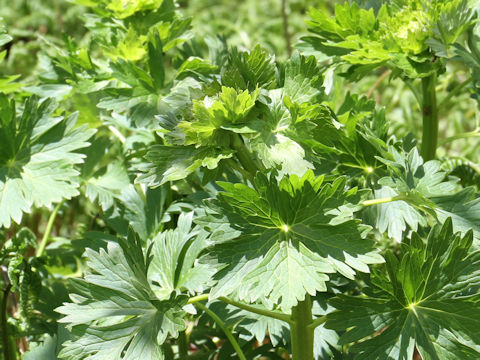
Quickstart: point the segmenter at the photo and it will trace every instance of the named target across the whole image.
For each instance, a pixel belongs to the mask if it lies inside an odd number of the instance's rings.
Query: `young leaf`
[[[253,91],[259,87],[268,88],[272,86],[275,82],[276,69],[274,59],[258,45],[250,52],[239,52],[234,48],[229,52],[226,65],[222,71],[222,83],[226,86],[241,90],[248,90]]]
[[[317,102],[323,94],[323,90],[322,85],[323,81],[322,76],[322,72],[318,65],[314,56],[306,57],[302,56],[295,52],[285,66],[285,78],[283,90],[284,96],[288,96],[289,100],[294,103],[301,104],[307,102]]]
[[[182,121],[177,127],[185,134],[185,144],[190,145],[194,144],[198,146],[219,145],[228,145],[229,137],[225,130],[236,132],[254,132],[248,129],[247,116],[253,107],[258,97],[258,90],[250,93],[248,90],[238,91],[233,88],[222,87],[217,99],[212,99],[207,97],[202,100],[195,100],[193,106],[193,111],[194,121]]]
[[[221,150],[211,147],[205,147],[195,148],[193,145],[189,146],[176,146],[154,145],[150,149],[146,157],[151,163],[146,170],[146,172],[140,176],[139,180],[152,187],[158,186],[170,181],[180,180],[185,178],[197,169],[201,167],[205,167],[209,169],[215,169],[221,160],[230,158],[233,154],[233,150]]]

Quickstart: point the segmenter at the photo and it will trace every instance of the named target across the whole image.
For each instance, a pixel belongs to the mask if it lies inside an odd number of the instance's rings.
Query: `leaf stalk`
[[[200,302],[196,302],[195,305],[196,306],[202,310],[212,318],[222,330],[232,345],[238,356],[240,360],[246,360],[246,358],[239,344],[228,327],[226,325],[216,314]]]
[[[36,253],[36,257],[38,257],[42,256],[44,252],[48,242],[49,237],[53,227],[57,214],[64,202],[65,201],[61,201],[61,202],[57,204],[53,211],[50,215],[47,224],[45,231],[39,246],[37,249]]]
[[[280,312],[261,308],[243,303],[224,297],[220,297],[215,299],[247,311],[261,315],[277,319],[288,323],[292,323],[290,315],[286,314]],[[195,304],[201,301],[208,300],[210,294],[203,294],[201,295],[195,296],[191,298],[187,301],[187,304]]]
[[[366,200],[361,203],[364,206],[368,206],[377,205],[385,203],[387,203],[395,201],[404,200],[404,197],[400,196],[389,197],[381,198],[376,199]]]

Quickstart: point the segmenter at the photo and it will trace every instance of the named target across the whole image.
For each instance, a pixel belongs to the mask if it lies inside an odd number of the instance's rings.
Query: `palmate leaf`
[[[415,231],[421,226],[425,226],[429,217],[442,222],[451,217],[454,231],[459,231],[463,234],[472,229],[476,241],[480,240],[480,208],[478,196],[472,186],[459,191],[455,181],[447,178],[445,173],[441,168],[441,162],[434,160],[424,163],[415,146],[409,151],[398,151],[389,146],[389,154],[384,154],[389,159],[377,158],[387,165],[390,175],[382,178],[377,182],[383,187],[374,191],[374,197],[387,199],[391,198],[397,200],[376,205],[376,226],[380,232],[385,232],[399,243],[408,227]]]
[[[407,149],[399,151],[392,146],[389,147],[389,153],[384,156],[388,158],[377,158],[387,165],[391,175],[381,178],[378,182],[382,187],[374,192],[376,198],[398,198],[399,200],[378,205],[376,209],[376,225],[380,232],[387,232],[389,236],[399,242],[408,226],[416,232],[418,225],[426,225],[424,213],[435,215],[436,204],[430,198],[437,196],[454,194],[456,187],[453,181],[446,181],[446,173],[441,170],[441,162],[434,160],[424,163],[415,146],[408,151],[408,145],[404,144]]]
[[[277,89],[268,91],[268,97],[265,98],[267,102],[262,115],[262,121],[257,123],[260,128],[259,135],[249,140],[249,146],[267,169],[277,169],[280,176],[286,174],[295,174],[301,177],[308,169],[313,169],[313,165],[307,160],[304,148],[292,138],[292,134],[295,130],[294,124],[295,118],[290,113],[284,103],[285,98],[283,93],[284,89]],[[297,105],[288,100],[292,108],[296,108]],[[296,110],[295,114],[299,113]]]
[[[6,96],[0,95],[0,166],[0,226],[10,227],[12,221],[20,223],[23,213],[29,213],[33,206],[37,207],[50,206],[54,203],[78,195],[79,181],[76,176],[80,173],[73,166],[83,162],[84,155],[75,151],[90,144],[86,141],[94,134],[95,130],[83,127],[74,128],[78,113],[71,115],[66,118],[62,116],[51,116],[57,107],[51,99],[40,102],[37,97],[30,97],[26,102],[22,114],[17,115],[14,101],[9,101]]]
[[[155,284],[153,287],[155,293],[159,299],[168,299],[171,293],[186,293],[193,295],[196,293],[202,293],[211,282],[212,277],[216,270],[206,264],[195,264],[198,256],[208,244],[207,238],[209,234],[198,226],[192,229],[193,212],[186,214],[182,213],[179,218],[177,226],[174,230],[168,230],[159,234],[152,240],[153,244],[152,249],[152,260],[148,270],[148,274],[149,280]]]
[[[475,240],[475,247],[480,243],[480,200],[473,187],[468,187],[455,194],[432,198],[436,205],[437,206],[436,213],[440,221],[445,221],[448,217],[452,217],[453,227],[455,231],[459,231],[464,234],[471,229],[473,232]]]
[[[56,310],[65,316],[59,321],[70,325],[72,338],[63,344],[63,348],[58,357],[70,360],[90,359],[101,360],[133,360],[139,359],[154,360],[163,359],[161,346],[168,336],[177,337],[179,332],[185,329],[184,312],[182,308],[186,303],[186,297],[174,295],[162,300],[156,297],[147,278],[147,263],[139,239],[130,233],[127,240],[119,239],[119,243],[109,242],[106,251],[102,249],[98,252],[87,249],[89,271],[83,279],[76,279],[73,283],[72,303],[66,303]]]
[[[283,90],[284,96],[288,96],[289,100],[294,103],[301,104],[307,102],[313,102],[318,101],[320,97],[324,94],[322,86],[323,81],[321,68],[317,64],[317,62],[314,56],[307,57],[294,53],[285,66],[285,78]]]
[[[273,174],[269,178],[259,174],[255,181],[256,190],[242,184],[219,183],[226,191],[219,194],[217,199],[209,202],[209,214],[199,221],[212,232],[211,240],[213,244],[205,261],[215,264],[221,269],[217,276],[218,282],[210,293],[211,298],[222,296],[232,296],[248,302],[260,301],[270,308],[275,304],[287,312],[308,294],[326,290],[327,273],[338,272],[350,278],[354,277],[356,271],[369,272],[368,264],[382,262],[382,257],[376,253],[371,242],[362,238],[362,229],[357,222],[350,217],[351,212],[338,212],[339,208],[356,199],[357,189],[345,190],[345,178],[340,178],[332,183],[323,184],[323,177],[316,178],[310,170],[300,179],[295,175],[284,177],[278,184]]]
[[[424,360],[450,360],[459,359],[472,360],[480,358],[480,296],[478,292],[480,285],[480,252],[469,252],[472,242],[472,231],[468,232],[465,236],[453,233],[451,220],[449,218],[442,227],[434,226],[425,243],[415,232],[409,244],[405,245],[399,260],[392,253],[388,256],[386,265],[372,274],[369,287],[364,290],[367,296],[359,297],[340,295],[329,302],[338,310],[327,316],[326,327],[338,330],[348,330],[340,337],[339,344],[357,343],[350,348],[357,354],[357,359],[412,359],[415,346]]]

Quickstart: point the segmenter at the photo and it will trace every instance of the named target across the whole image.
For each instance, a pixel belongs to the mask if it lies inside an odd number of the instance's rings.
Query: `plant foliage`
[[[274,1],[118,0],[34,1],[9,4],[0,1],[3,16],[0,29],[0,360],[268,359],[321,360],[331,359],[426,360],[480,359],[480,153],[478,113],[480,62],[477,3],[467,0],[315,1],[305,0]]]

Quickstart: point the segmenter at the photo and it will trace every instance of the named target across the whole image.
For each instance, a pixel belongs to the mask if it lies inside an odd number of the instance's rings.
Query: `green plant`
[[[466,0],[438,1],[359,1],[336,6],[332,17],[327,6],[310,11],[308,25],[310,32],[287,59],[278,59],[258,45],[247,51],[230,46],[224,37],[197,37],[184,14],[197,10],[196,4],[180,10],[173,1],[79,1],[91,11],[85,15],[86,38],[76,39],[65,36],[63,45],[48,39],[30,83],[0,97],[0,179],[1,349],[5,360],[17,359],[21,352],[26,359],[286,359],[477,359],[480,355],[480,220],[478,127],[469,128],[476,115],[464,109],[477,105],[479,58],[476,33],[477,9]],[[288,32],[299,24],[284,32],[287,54],[291,38]],[[470,76],[459,82],[455,71]],[[12,39],[2,34],[2,46]],[[47,68],[48,76],[36,76]]]

